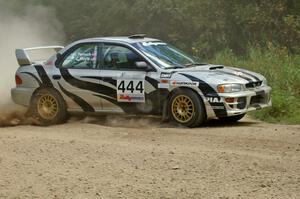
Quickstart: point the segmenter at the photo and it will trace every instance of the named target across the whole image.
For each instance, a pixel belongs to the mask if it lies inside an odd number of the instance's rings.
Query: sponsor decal
[[[217,97],[208,97],[206,98],[208,102],[213,103],[222,103],[223,101],[221,98]]]
[[[158,88],[164,88],[169,89],[170,85],[167,83],[168,84],[164,83],[159,83],[158,86]]]
[[[166,43],[160,42],[143,42],[142,45],[145,46],[151,46],[164,45],[168,45]]]
[[[172,77],[172,73],[168,73],[162,72],[160,76],[160,78],[165,79],[170,79]]]
[[[180,81],[171,81],[170,84],[174,86],[187,86],[198,87],[199,86],[199,82],[191,81],[192,82]]]
[[[144,84],[144,80],[134,80],[122,79],[118,79],[117,82],[117,94],[118,98],[117,98],[119,102],[144,102],[145,100],[145,94],[144,89],[145,91]]]
[[[123,95],[119,95],[118,98],[119,101],[126,101],[130,102],[137,101],[144,101],[144,97],[140,96],[135,96]]]
[[[78,62],[82,62],[95,61],[97,56],[96,53],[92,52],[94,53],[90,52],[86,52],[88,53],[77,53],[73,55],[73,56],[72,58],[72,54],[70,59],[75,60]]]

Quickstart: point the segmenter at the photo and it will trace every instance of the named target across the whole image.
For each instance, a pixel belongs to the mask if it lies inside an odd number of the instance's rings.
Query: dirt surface
[[[43,128],[44,127],[23,126],[0,128],[0,198],[173,198],[290,198],[300,198],[300,126],[273,125],[246,119],[235,125],[224,125],[215,121],[201,128],[191,129],[174,127],[167,124],[162,124],[156,119],[143,119],[110,118],[106,121],[95,119],[87,119],[79,121],[72,121],[67,124]]]

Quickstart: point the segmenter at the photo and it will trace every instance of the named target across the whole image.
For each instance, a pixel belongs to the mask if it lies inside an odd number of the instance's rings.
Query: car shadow
[[[258,122],[259,121],[250,120],[252,121],[247,120],[243,120],[236,122],[227,122],[221,121],[217,119],[212,119],[214,120],[211,120],[202,125],[202,127],[240,127],[256,125]]]

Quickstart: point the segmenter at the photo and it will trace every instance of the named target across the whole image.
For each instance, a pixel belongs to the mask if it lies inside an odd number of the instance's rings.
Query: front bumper
[[[219,94],[226,110],[227,116],[232,116],[237,115],[244,114],[251,111],[259,110],[264,108],[269,107],[272,105],[271,98],[271,87],[267,86],[262,86],[260,87],[254,88],[251,90],[235,93],[229,93]]]

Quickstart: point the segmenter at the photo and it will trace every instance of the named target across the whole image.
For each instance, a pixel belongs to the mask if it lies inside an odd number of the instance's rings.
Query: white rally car
[[[20,66],[16,73],[16,87],[11,90],[11,96],[15,103],[29,107],[29,113],[36,118],[40,125],[49,125],[61,123],[65,121],[69,112],[104,113],[116,113],[152,115],[159,115],[165,120],[170,119],[184,126],[193,127],[199,126],[208,119],[217,118],[231,122],[237,121],[250,111],[262,109],[271,105],[270,93],[271,89],[262,75],[244,69],[200,63],[198,59],[187,54],[168,44],[156,39],[146,38],[142,35],[134,35],[129,37],[114,37],[94,38],[77,41],[65,47],[56,46],[21,49],[16,50],[17,59]],[[57,53],[45,61],[34,61],[29,58],[29,51],[45,49],[53,48]]]

